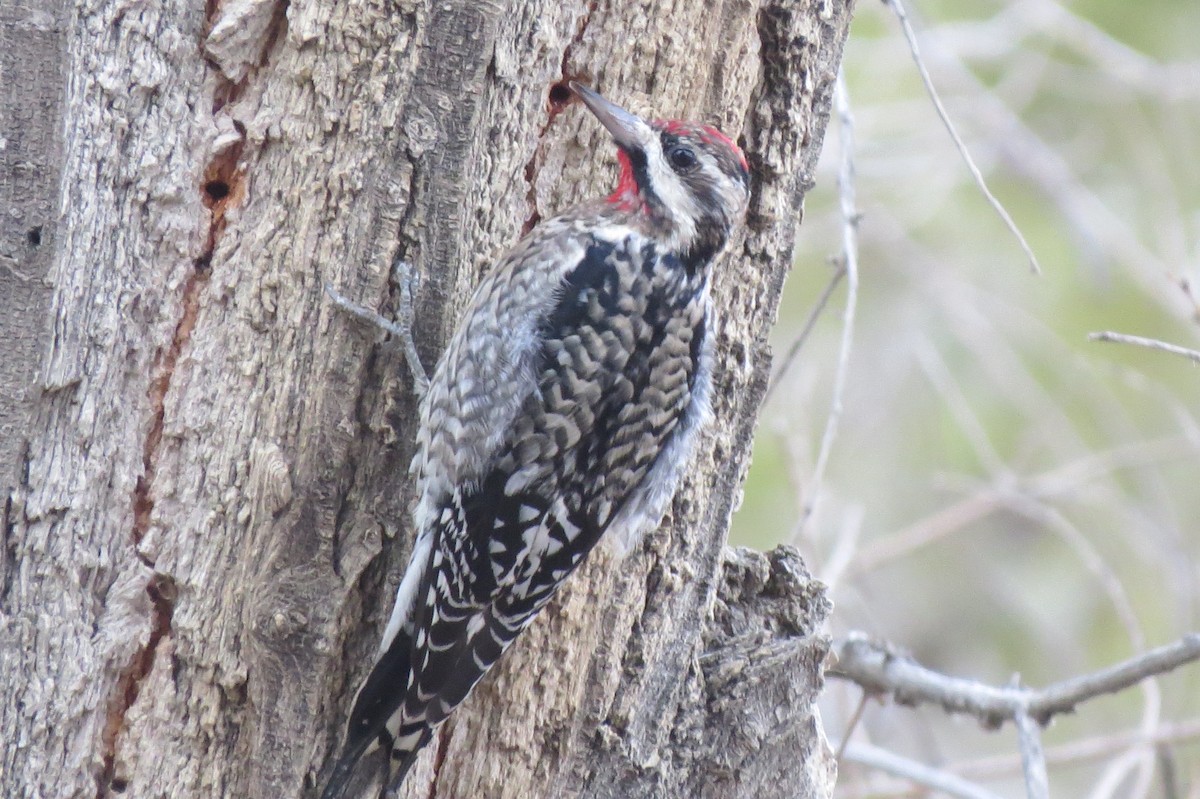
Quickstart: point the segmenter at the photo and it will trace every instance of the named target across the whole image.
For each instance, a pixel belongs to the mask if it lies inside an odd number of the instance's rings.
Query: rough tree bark
[[[748,230],[716,268],[718,366],[714,424],[665,526],[622,563],[602,548],[440,734],[416,768],[403,796],[558,797],[829,796],[834,768],[811,703],[820,687],[826,601],[793,553],[728,552],[724,545],[770,363],[765,338],[789,264],[798,212],[820,147],[851,0],[574,0],[327,2],[315,0],[48,4],[16,0],[0,11],[0,298],[3,368],[0,372],[0,470],[6,487],[0,586],[0,795],[16,797],[307,797],[339,734],[350,694],[370,662],[407,549],[414,400],[401,354],[331,307],[321,292],[326,280],[364,303],[392,307],[389,264],[400,254],[422,273],[416,324],[425,364],[432,365],[474,283],[495,257],[542,216],[602,190],[613,178],[612,147],[595,121],[566,102],[564,78],[586,79],[636,111],[710,119],[741,138],[756,176]]]

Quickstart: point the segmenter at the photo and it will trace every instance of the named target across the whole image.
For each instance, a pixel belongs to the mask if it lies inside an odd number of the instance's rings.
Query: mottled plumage
[[[743,215],[748,195],[747,162],[730,140],[713,128],[676,122],[646,123],[584,88],[575,91],[613,135],[620,147],[621,179],[610,198],[578,207],[537,227],[482,280],[424,395],[414,465],[421,491],[414,516],[417,538],[375,666],[356,697],[343,751],[323,796],[338,797],[357,759],[377,745],[391,747],[395,781],[401,780],[418,751],[604,534],[624,549],[660,521],[706,407],[711,373],[709,265]]]

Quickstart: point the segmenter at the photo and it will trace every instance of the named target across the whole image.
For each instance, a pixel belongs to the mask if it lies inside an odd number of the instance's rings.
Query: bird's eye
[[[668,151],[667,156],[672,167],[677,172],[685,172],[695,167],[697,163],[697,159],[695,153],[689,148],[682,146],[677,146],[672,148]]]

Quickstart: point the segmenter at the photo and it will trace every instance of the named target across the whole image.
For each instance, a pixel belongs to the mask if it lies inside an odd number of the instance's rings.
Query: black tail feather
[[[392,756],[394,765],[388,782],[386,795],[393,795],[397,792],[421,751],[432,739],[432,729],[426,725],[413,749],[406,752],[392,751]],[[398,761],[395,756],[399,756]]]
[[[392,737],[387,728],[387,723],[403,702],[411,665],[411,638],[401,630],[392,642],[388,650],[380,656],[356,696],[347,727],[341,752],[321,794],[321,799],[338,799],[348,786],[357,764],[374,742],[378,741],[384,750],[390,752],[392,747]]]
[[[339,799],[349,784],[354,772],[355,767],[371,743],[371,739],[367,738],[362,740],[353,748],[346,746],[331,772],[321,795],[321,799]]]

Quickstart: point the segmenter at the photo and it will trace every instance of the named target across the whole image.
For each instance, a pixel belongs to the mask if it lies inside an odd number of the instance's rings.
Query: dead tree
[[[11,0],[0,14],[0,475],[5,491],[0,576],[0,795],[16,797],[308,797],[341,727],[351,693],[370,662],[409,543],[408,509],[415,401],[401,353],[328,304],[324,283],[369,306],[395,307],[390,263],[403,256],[424,276],[414,304],[422,359],[431,366],[481,272],[539,218],[604,189],[614,176],[612,147],[592,119],[569,104],[564,79],[589,81],[635,111],[710,120],[741,139],[755,175],[748,229],[716,268],[719,356],[713,424],[666,524],[624,562],[601,549],[428,748],[403,795],[457,797],[652,797],[829,796],[834,765],[813,710],[826,644],[818,633],[828,605],[793,553],[730,552],[724,545],[770,364],[766,343],[822,137],[851,8],[846,0],[730,0],[627,4],[572,1],[332,3],[268,0],[78,4]]]

